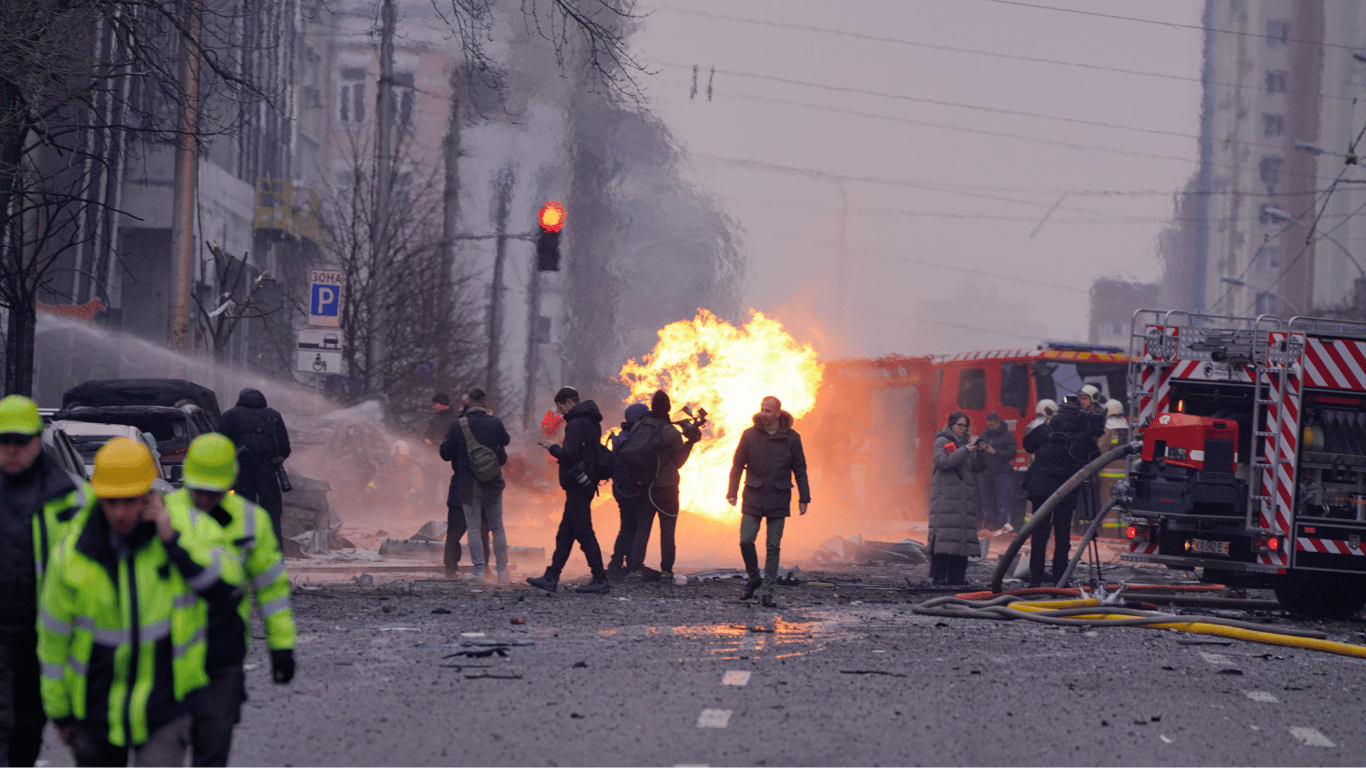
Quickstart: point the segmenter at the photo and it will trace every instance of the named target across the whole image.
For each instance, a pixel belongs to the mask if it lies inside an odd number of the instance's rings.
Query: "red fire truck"
[[[861,475],[862,506],[923,520],[928,508],[930,481],[930,446],[952,412],[960,409],[970,416],[973,435],[984,430],[988,413],[996,411],[1020,444],[1035,416],[1035,406],[1040,399],[1059,401],[1093,383],[1105,398],[1128,399],[1128,356],[1121,349],[1049,342],[1033,350],[1001,350],[918,357],[890,357],[836,361],[829,366],[816,411],[806,418],[817,438],[806,441],[822,476],[841,478]],[[1026,470],[1029,456],[1021,450],[1014,461],[1017,472]],[[859,495],[851,486],[836,493]],[[1013,503],[1025,504],[1022,492]]]
[[[1142,309],[1134,315],[1128,390],[1133,433],[1142,437],[1142,454],[1129,457],[1127,473],[1133,496],[1125,523],[1131,551],[1124,559],[1189,570],[1201,569],[1206,580],[1271,586],[1286,609],[1312,615],[1351,616],[1366,605],[1366,553],[1361,546],[1366,527],[1366,327],[1316,318],[1226,317]]]

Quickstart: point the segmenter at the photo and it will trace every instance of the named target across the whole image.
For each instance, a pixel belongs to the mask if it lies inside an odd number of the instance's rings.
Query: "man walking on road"
[[[283,508],[282,493],[277,471],[291,452],[288,431],[279,412],[267,406],[266,399],[258,389],[246,388],[240,391],[236,406],[225,412],[220,420],[220,432],[237,446],[240,469],[233,491],[264,508],[270,516],[277,540],[282,538],[281,520]]]
[[[735,507],[742,475],[745,485],[740,534],[740,547],[749,579],[741,593],[741,599],[750,599],[761,586],[763,607],[777,608],[773,594],[778,572],[781,540],[786,518],[790,516],[790,504],[794,477],[798,489],[799,513],[805,515],[811,498],[801,437],[792,427],[794,418],[782,408],[778,397],[768,396],[761,401],[761,409],[753,418],[754,425],[743,432],[733,458],[727,495],[728,504]],[[756,541],[760,524],[767,519],[767,553],[762,580],[758,568]]]
[[[33,766],[40,753],[45,717],[40,691],[36,628],[39,595],[51,552],[72,526],[80,523],[92,510],[96,498],[87,481],[70,474],[46,457],[42,450],[42,422],[35,403],[24,396],[12,395],[0,400],[0,760],[11,766]]]
[[[179,531],[173,526],[162,497],[151,488],[159,473],[147,446],[118,436],[98,451],[91,486],[99,498],[99,509],[86,516],[53,551],[40,602],[38,647],[45,712],[55,721],[61,739],[71,747],[78,765],[126,765],[131,755],[135,765],[183,765],[190,742],[192,694],[206,686],[208,616],[240,603],[241,593],[231,582],[241,578],[240,563],[221,541],[201,538],[202,529]]]
[[[467,542],[471,560],[471,579],[483,578],[487,581],[486,570],[490,555],[477,532],[485,524],[492,540],[493,553],[497,563],[497,583],[508,583],[507,547],[502,515],[502,494],[506,484],[500,470],[491,479],[479,480],[471,460],[473,452],[482,447],[494,451],[500,467],[507,459],[505,448],[511,440],[501,420],[488,412],[486,391],[478,386],[469,391],[465,400],[464,415],[451,424],[440,448],[441,457],[451,463],[456,476],[454,483],[459,489],[459,498],[469,536]],[[448,542],[452,532],[448,529]]]
[[[596,491],[596,482],[589,476],[587,466],[600,442],[602,415],[593,400],[581,400],[578,391],[571,387],[562,387],[554,398],[556,409],[566,419],[564,445],[541,443],[558,462],[559,483],[566,495],[565,507],[556,537],[556,544],[551,563],[543,576],[527,578],[529,585],[551,592],[556,591],[560,575],[575,542],[579,543],[592,573],[592,582],[577,588],[578,593],[607,593],[610,589],[600,550],[592,525],[591,503]]]
[[[199,526],[219,525],[220,535],[242,565],[243,598],[237,606],[222,606],[209,615],[206,669],[211,682],[194,702],[191,737],[193,766],[227,766],[234,728],[240,719],[241,704],[246,700],[244,661],[246,650],[246,633],[253,599],[261,611],[274,682],[285,685],[293,679],[295,668],[293,652],[296,637],[288,575],[268,516],[263,509],[235,494],[229,494],[238,470],[235,446],[222,434],[210,433],[198,436],[189,447],[184,464],[184,488],[167,495],[166,505],[177,530],[190,531]]]

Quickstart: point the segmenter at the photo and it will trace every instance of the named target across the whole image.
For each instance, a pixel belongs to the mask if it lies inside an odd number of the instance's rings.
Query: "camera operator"
[[[678,428],[670,422],[671,400],[661,389],[652,396],[650,411],[634,429],[658,430],[658,446],[655,465],[656,470],[646,491],[644,503],[638,506],[634,541],[627,568],[638,570],[646,580],[671,579],[676,552],[675,534],[680,507],[679,499],[680,469],[687,461],[695,444],[701,437],[700,429],[689,421],[682,424],[682,437]],[[661,560],[660,569],[657,573],[643,564],[654,518],[657,513],[659,518]]]
[[[1052,419],[1036,427],[1027,434],[1023,442],[1024,449],[1035,456],[1036,470],[1031,471],[1027,480],[1026,493],[1032,509],[1037,510],[1070,478],[1097,454],[1096,439],[1104,430],[1104,419],[1081,409],[1079,398],[1068,396]],[[1079,491],[1075,490],[1059,501],[1052,511],[1049,524],[1036,527],[1031,536],[1030,587],[1041,586],[1046,577],[1047,546],[1050,527],[1054,535],[1053,582],[1060,578],[1067,566],[1070,552],[1070,529]]]

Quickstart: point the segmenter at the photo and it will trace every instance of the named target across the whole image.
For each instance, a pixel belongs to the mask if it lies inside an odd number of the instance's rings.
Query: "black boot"
[[[598,594],[610,592],[610,585],[605,573],[594,576],[592,580],[587,584],[580,586],[576,589],[576,593],[589,594]]]
[[[529,577],[525,580],[529,585],[552,593],[556,591],[558,587],[558,575],[547,568],[546,573],[540,577]]]
[[[762,598],[762,606],[765,608],[777,608],[778,606],[774,597],[772,594],[765,594]]]
[[[626,572],[621,558],[614,556],[607,567],[606,572],[609,579],[616,580],[620,580],[625,577]]]
[[[759,587],[762,583],[761,579],[751,577],[742,589],[739,597],[743,600],[745,600],[752,598]]]

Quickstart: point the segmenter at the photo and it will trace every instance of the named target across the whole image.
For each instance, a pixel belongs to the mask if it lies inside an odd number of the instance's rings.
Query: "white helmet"
[[[1093,402],[1099,399],[1100,391],[1095,385],[1087,384],[1080,388],[1080,394],[1088,396]]]
[[[1036,414],[1046,418],[1050,417],[1058,411],[1058,405],[1053,399],[1040,399],[1036,406]]]
[[[1107,416],[1121,416],[1123,413],[1123,405],[1118,399],[1110,399],[1105,405],[1105,412]]]

